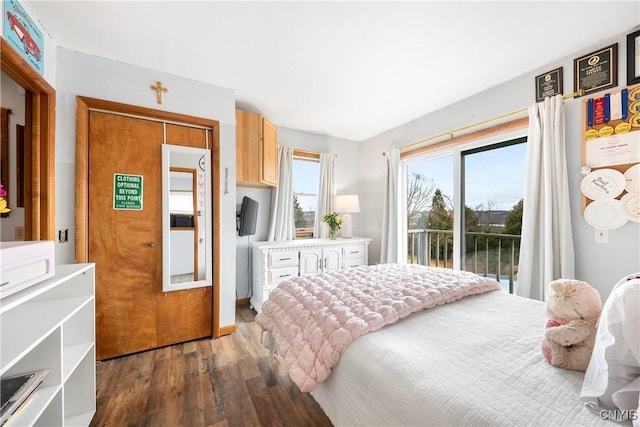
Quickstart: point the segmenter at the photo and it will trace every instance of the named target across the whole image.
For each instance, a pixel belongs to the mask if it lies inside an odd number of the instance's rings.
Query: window
[[[407,201],[408,262],[452,268],[453,264],[453,220],[454,216],[453,195],[453,184],[454,168],[453,155],[447,155],[442,157],[429,158],[407,165]]]
[[[423,157],[406,159],[407,252],[408,262],[441,267],[460,269],[499,279],[505,291],[515,292],[522,216],[524,169],[526,150],[526,136],[488,145],[474,145],[465,150],[457,148],[428,153]]]
[[[313,237],[318,188],[319,184],[319,154],[301,150],[294,150],[292,178],[294,198],[294,215],[296,234],[297,238]]]

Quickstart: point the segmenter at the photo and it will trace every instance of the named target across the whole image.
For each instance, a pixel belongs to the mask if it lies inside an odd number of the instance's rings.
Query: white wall
[[[278,144],[295,148],[319,152],[327,152],[337,154],[336,163],[336,194],[360,194],[359,171],[357,166],[360,149],[360,143],[354,141],[280,127],[278,127]],[[237,237],[236,269],[237,291],[237,298],[245,298],[250,296],[250,269],[248,261],[250,254],[249,250],[250,242],[267,240],[271,208],[271,190],[237,187],[236,209],[239,210],[242,197],[245,195],[259,202],[258,220],[255,236]],[[358,214],[352,214],[354,236],[360,236],[362,212]]]
[[[235,114],[234,91],[227,89],[144,68],[66,50],[59,48],[57,52],[58,77],[56,82],[57,98],[56,129],[56,229],[70,229],[69,243],[57,245],[56,263],[74,263],[75,247],[75,188],[76,96],[85,96],[149,108],[163,110],[220,121],[220,204],[219,208],[221,241],[220,250],[220,309],[220,326],[235,324],[235,270],[223,267],[235,264]],[[168,90],[161,105],[156,103],[156,94],[148,87],[159,79]],[[229,170],[228,194],[225,194],[225,167]]]
[[[3,186],[8,193],[8,205],[11,210],[8,217],[0,219],[0,240],[4,241],[23,240],[21,239],[15,239],[15,228],[20,226],[24,228],[24,207],[17,207],[17,167],[16,124],[25,125],[25,101],[24,90],[6,75],[7,74],[1,73],[1,106],[11,110],[9,117],[9,154],[8,158],[9,170],[9,183],[3,182]]]
[[[362,235],[372,239],[369,249],[369,263],[379,262],[380,252],[383,195],[382,190],[385,180],[386,160],[380,153],[387,150],[394,144],[401,146],[468,125],[525,108],[535,102],[535,76],[563,65],[564,94],[573,91],[573,59],[618,41],[619,74],[617,90],[626,86],[626,34],[634,30],[630,30],[592,46],[587,46],[582,50],[517,78],[377,136],[363,143],[360,150],[361,208],[368,215],[362,215]],[[599,290],[603,299],[608,296],[612,287],[621,277],[640,270],[640,224],[631,221],[621,228],[610,231],[610,243],[594,243],[594,231],[582,217],[580,188],[582,159],[582,98],[569,100],[565,102],[567,157],[571,197],[572,223],[576,253],[576,278],[588,282]]]

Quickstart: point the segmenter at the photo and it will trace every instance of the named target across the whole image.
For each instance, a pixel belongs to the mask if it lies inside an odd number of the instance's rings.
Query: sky
[[[465,205],[474,208],[482,204],[486,209],[488,201],[493,203],[492,210],[510,210],[523,196],[524,168],[526,149],[526,144],[522,143],[496,149],[465,155]],[[453,198],[453,155],[409,164],[407,168],[408,177],[414,172],[420,173],[428,178],[433,178],[435,185],[441,190],[443,194]],[[293,174],[293,182],[294,192],[307,193],[317,193],[319,170],[319,163],[306,161],[294,161]],[[316,201],[315,197],[298,196],[298,200],[304,211],[315,211]]]
[[[466,155],[464,160],[465,166],[465,205],[472,209],[481,204],[486,208],[489,202],[493,203],[492,210],[510,210],[523,196],[524,171],[526,144],[522,143],[498,149],[490,150]],[[408,177],[415,172],[422,174],[428,179],[433,179],[434,183],[444,194],[453,198],[454,175],[453,170],[453,155],[409,164],[407,168]]]
[[[319,168],[319,162],[303,161],[298,161],[294,160],[294,162],[292,178],[294,193],[308,193],[317,194],[318,190]],[[298,200],[303,211],[315,211],[316,205],[317,204],[316,197],[306,196],[298,196]]]

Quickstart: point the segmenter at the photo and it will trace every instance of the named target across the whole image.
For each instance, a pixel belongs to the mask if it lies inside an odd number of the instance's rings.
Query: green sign
[[[137,175],[119,174],[115,173],[114,176],[114,193],[113,206],[114,210],[143,210],[143,176]]]

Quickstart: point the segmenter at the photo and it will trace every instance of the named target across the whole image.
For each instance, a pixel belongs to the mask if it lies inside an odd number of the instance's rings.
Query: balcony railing
[[[520,241],[520,235],[476,232],[466,232],[464,240],[464,246],[461,251],[464,255],[462,269],[488,277],[495,278],[508,289],[509,293],[514,293],[515,286],[517,286],[517,269]],[[408,231],[408,262],[437,267],[453,268],[453,230],[412,229]]]

